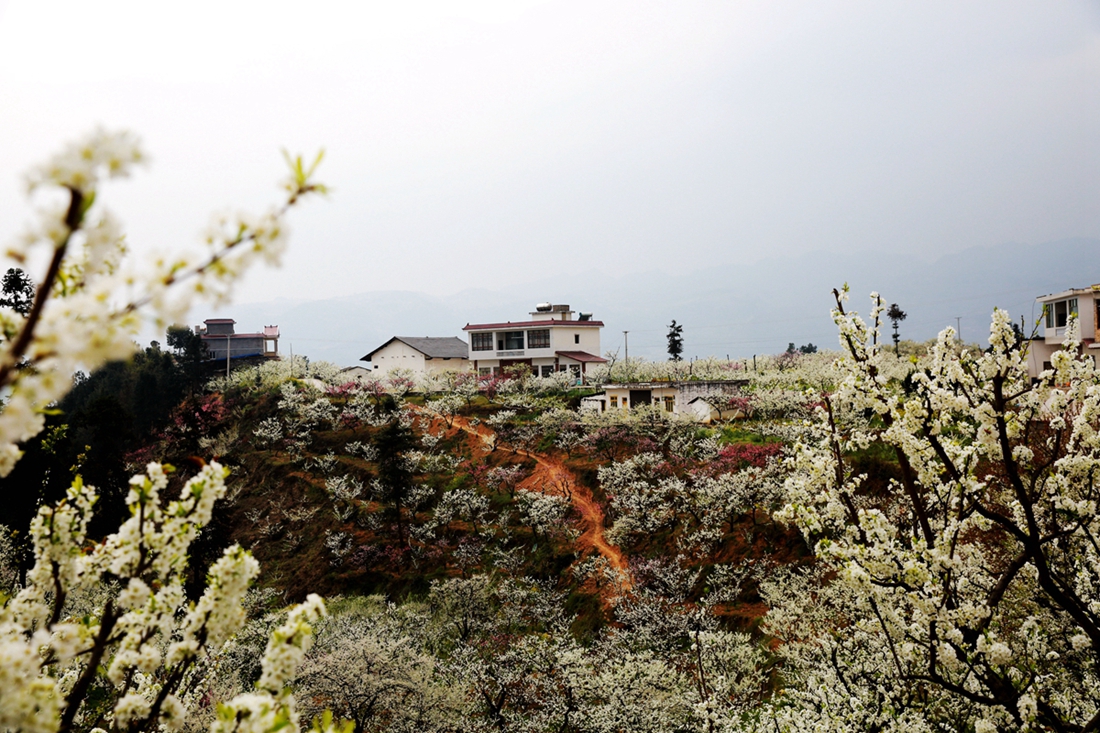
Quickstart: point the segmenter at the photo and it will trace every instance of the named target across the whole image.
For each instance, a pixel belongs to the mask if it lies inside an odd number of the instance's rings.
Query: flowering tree
[[[387,730],[396,733],[418,733],[448,730],[448,725],[456,717],[461,701],[459,692],[440,678],[438,660],[422,648],[423,612],[411,604],[400,608],[375,597],[337,604],[331,617],[322,622],[317,631],[317,642],[302,665],[297,684],[304,709],[321,714],[326,707],[354,722],[357,731]]]
[[[259,567],[247,552],[234,545],[209,569],[207,588],[196,602],[188,602],[184,592],[189,547],[210,518],[214,502],[224,494],[227,470],[212,462],[182,486],[179,500],[162,502],[172,468],[150,462],[145,474],[132,478],[127,503],[130,515],[116,532],[96,544],[86,534],[97,492],[77,478],[62,503],[41,508],[29,529],[36,560],[23,585],[0,609],[0,728],[38,733],[107,727],[117,731],[177,730],[184,724],[201,684],[203,658],[236,631],[243,622],[242,598]],[[257,258],[277,261],[285,240],[284,213],[304,195],[324,189],[310,180],[313,169],[293,160],[285,203],[261,217],[221,217],[205,236],[211,251],[202,256],[160,256],[144,270],[124,262],[124,240],[116,219],[96,205],[99,181],[125,175],[145,157],[132,134],[97,131],[30,173],[29,189],[59,189],[64,199],[42,210],[40,222],[6,252],[20,266],[44,251],[48,264],[25,314],[10,306],[0,307],[0,384],[7,392],[0,418],[0,475],[7,475],[21,455],[18,445],[43,429],[43,412],[66,391],[76,367],[92,368],[132,353],[134,337],[147,320],[161,327],[179,320],[196,294],[224,299],[235,276]],[[287,686],[310,641],[310,623],[324,611],[320,599],[313,595],[273,633],[263,659],[263,673],[255,690],[220,706],[212,731],[269,731],[299,728],[294,702]]]
[[[261,216],[237,215],[219,217],[203,236],[210,251],[201,255],[157,256],[143,268],[124,261],[126,249],[121,227],[111,214],[97,205],[97,187],[102,179],[125,176],[145,157],[135,138],[131,134],[99,131],[68,147],[26,177],[30,192],[51,188],[64,194],[59,206],[56,198],[40,212],[40,221],[7,250],[7,256],[22,266],[42,251],[49,261],[26,317],[9,308],[0,308],[0,325],[5,339],[0,349],[0,385],[11,392],[0,418],[0,475],[8,474],[20,454],[17,444],[42,430],[42,410],[68,390],[70,376],[79,366],[94,368],[108,360],[124,358],[134,350],[133,340],[145,322],[152,321],[161,329],[181,319],[197,294],[221,301],[228,297],[234,278],[258,258],[277,263],[286,244],[285,214],[302,196],[325,189],[310,180],[315,166],[305,168],[300,159],[292,163],[293,173],[284,185],[289,195],[282,205]],[[27,368],[15,368],[23,361]]]
[[[1100,380],[1091,358],[1080,358],[1075,329],[1034,384],[1027,373],[1027,342],[1017,337],[1004,310],[994,311],[988,351],[956,353],[952,328],[941,333],[936,347],[901,380],[887,379],[879,333],[884,302],[874,294],[870,325],[844,308],[847,292],[838,294],[834,315],[846,353],[837,363],[839,386],[824,402],[808,435],[796,446],[787,483],[788,503],[779,517],[796,523],[815,550],[821,576],[834,571],[837,580],[826,587],[789,587],[771,617],[770,629],[790,641],[783,649],[804,685],[793,685],[784,699],[801,703],[776,710],[789,729],[972,729],[984,732],[1011,726],[1071,732],[1100,728],[1097,652],[1100,647],[1100,489]],[[880,456],[890,467],[889,481],[874,483],[860,461],[870,454]],[[817,596],[816,609],[805,606],[810,592]]]

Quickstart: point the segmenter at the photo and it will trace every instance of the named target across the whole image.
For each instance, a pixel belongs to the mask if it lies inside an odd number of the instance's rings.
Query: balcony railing
[[[495,355],[499,358],[508,357],[521,357],[525,354],[524,350],[507,350],[503,351],[497,351]]]

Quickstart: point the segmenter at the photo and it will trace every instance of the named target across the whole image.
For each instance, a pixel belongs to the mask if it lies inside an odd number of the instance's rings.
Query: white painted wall
[[[376,373],[386,374],[397,369],[407,369],[423,375],[426,371],[424,355],[418,351],[400,341],[395,340],[376,352],[372,356],[371,363]]]
[[[651,392],[651,404],[665,410],[665,397],[672,397],[674,401],[673,413],[679,413],[684,408],[675,386],[644,386],[636,389],[647,390]],[[616,399],[618,409],[638,407],[629,403],[630,388],[611,385],[605,385],[604,389],[610,410],[610,399],[613,395]]]
[[[439,374],[447,372],[469,371],[471,368],[471,362],[463,358],[453,358],[445,359],[436,357],[424,360],[426,372],[430,374]]]
[[[551,329],[551,346],[553,351],[583,351],[598,356],[602,356],[600,348],[600,327],[578,327],[560,326]],[[579,343],[576,343],[575,336],[579,336]]]
[[[481,351],[473,350],[473,333],[469,335],[468,353],[471,360],[490,361],[497,359],[498,340],[504,340],[504,334],[511,330],[522,330],[525,334],[523,355],[505,358],[538,359],[553,358],[556,351],[583,351],[596,356],[602,356],[600,349],[600,327],[580,327],[567,325],[563,326],[561,321],[547,322],[545,327],[537,326],[500,330],[492,332],[493,340],[493,349]],[[529,347],[529,331],[546,329],[550,330],[550,347],[534,349]]]
[[[461,358],[452,358],[448,359],[436,358],[427,359],[424,354],[400,341],[393,341],[372,355],[371,363],[376,374],[387,374],[397,369],[407,369],[418,375],[431,374],[437,374],[449,371],[468,371],[471,365],[468,360]]]
[[[1077,307],[1081,339],[1095,339],[1097,330],[1096,315],[1096,304],[1097,294],[1087,292],[1061,298],[1057,298],[1042,304],[1053,307],[1054,303],[1074,297],[1078,300]],[[1060,344],[1064,339],[1064,329],[1047,328],[1044,316],[1042,322],[1043,334],[1048,344]]]

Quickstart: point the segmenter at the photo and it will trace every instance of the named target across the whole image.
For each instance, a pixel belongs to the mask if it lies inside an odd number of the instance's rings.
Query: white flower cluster
[[[529,491],[521,489],[517,491],[516,500],[523,523],[528,526],[538,535],[549,536],[568,531],[569,527],[565,520],[571,508],[571,502],[564,496],[550,494],[539,491]]]
[[[787,504],[778,517],[796,524],[814,549],[822,573],[835,572],[835,582],[771,593],[776,605],[768,621],[772,633],[793,640],[781,650],[804,680],[784,697],[804,704],[784,708],[790,730],[821,726],[826,719],[838,728],[930,729],[951,726],[1081,729],[1098,714],[1100,679],[1092,651],[1100,640],[1100,485],[1100,378],[1090,358],[1080,358],[1074,332],[1052,359],[1053,367],[1033,384],[1026,369],[1028,342],[1017,337],[1005,311],[994,312],[988,352],[958,351],[953,330],[948,327],[926,357],[910,362],[902,377],[888,367],[898,361],[883,353],[877,334],[884,302],[874,294],[870,326],[844,308],[845,294],[840,294],[834,315],[846,353],[836,361],[836,391],[827,397],[788,462]],[[818,599],[814,612],[799,606],[810,593]],[[876,455],[881,467],[873,476],[865,466]]]
[[[177,500],[164,499],[173,468],[152,462],[128,484],[129,518],[102,542],[92,543],[86,535],[97,493],[77,478],[60,504],[42,507],[29,528],[35,562],[20,590],[0,608],[0,728],[35,733],[66,733],[105,724],[113,730],[180,730],[189,715],[187,702],[201,681],[201,659],[235,633],[244,621],[243,598],[259,567],[240,547],[232,546],[209,569],[206,588],[196,602],[189,602],[184,590],[191,544],[211,518],[214,503],[224,495],[227,470],[213,462],[180,486]],[[234,277],[257,258],[276,259],[285,239],[284,214],[301,196],[324,188],[309,181],[314,169],[293,161],[286,205],[256,220],[243,217],[207,239],[212,251],[200,257],[158,257],[146,271],[127,264],[121,229],[109,213],[97,209],[97,186],[104,178],[124,176],[145,157],[132,134],[96,131],[28,174],[28,189],[59,188],[68,200],[63,207],[42,210],[39,223],[5,252],[9,259],[22,267],[43,250],[49,263],[27,317],[0,308],[0,386],[7,394],[0,416],[0,476],[9,474],[20,454],[17,444],[42,430],[42,412],[71,386],[71,373],[130,355],[135,335],[147,320],[162,326],[179,319],[195,295],[225,296]],[[283,688],[308,645],[309,622],[324,609],[313,596],[275,637],[265,659],[266,687],[252,696],[258,709],[267,705],[271,715],[255,715],[253,731],[297,730],[290,696]],[[224,710],[244,710],[248,703],[235,701]],[[331,717],[321,725],[334,730]]]
[[[26,318],[7,308],[0,309],[0,388],[7,388],[7,399],[0,416],[0,477],[8,474],[21,454],[17,444],[37,434],[44,425],[42,411],[66,392],[77,368],[93,369],[107,361],[127,357],[134,350],[134,338],[147,321],[162,327],[180,320],[196,296],[226,297],[235,277],[257,259],[276,260],[285,242],[284,214],[304,194],[324,189],[311,181],[299,162],[288,188],[288,203],[256,220],[243,216],[229,228],[206,237],[211,250],[203,255],[157,256],[146,268],[125,261],[124,237],[118,222],[98,205],[97,188],[102,179],[126,176],[145,156],[136,138],[131,133],[96,130],[29,173],[28,191],[59,188],[68,200],[63,206],[42,208],[38,222],[4,252],[19,267],[35,261],[40,251],[50,263],[40,278],[36,297]]]
[[[127,501],[131,515],[117,531],[88,552],[85,535],[96,493],[77,479],[64,502],[40,510],[31,527],[36,562],[20,592],[0,610],[0,717],[5,728],[44,731],[69,730],[85,713],[85,696],[102,668],[116,701],[110,711],[119,725],[141,728],[157,720],[171,731],[179,728],[187,713],[176,694],[179,686],[200,655],[224,642],[244,622],[243,597],[259,568],[249,554],[234,545],[209,570],[207,587],[198,602],[188,605],[184,592],[189,548],[201,528],[209,522],[214,502],[224,495],[227,470],[213,462],[184,484],[176,501],[162,502],[171,469],[151,462],[145,476],[134,476]],[[115,578],[122,590],[94,614],[69,618],[67,600]]]

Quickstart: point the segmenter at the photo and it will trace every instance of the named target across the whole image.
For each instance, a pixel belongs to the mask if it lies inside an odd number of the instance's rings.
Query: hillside
[[[664,402],[598,411],[577,409],[584,393],[566,374],[540,379],[521,372],[482,380],[456,373],[415,382],[403,375],[343,383],[335,366],[298,359],[245,368],[189,392],[162,419],[155,408],[139,414],[148,431],[129,445],[123,466],[100,465],[103,522],[117,526],[120,496],[133,508],[127,530],[134,537],[155,484],[117,478],[174,464],[160,492],[182,496],[167,514],[186,512],[188,497],[205,497],[228,466],[225,492],[183,564],[179,596],[192,616],[226,585],[226,558],[263,568],[251,594],[238,583],[244,627],[218,642],[185,679],[190,731],[206,730],[221,711],[212,701],[249,694],[268,677],[270,639],[293,639],[296,676],[287,678],[303,716],[335,714],[364,731],[454,733],[500,731],[593,733],[815,729],[831,721],[920,723],[995,718],[1006,725],[1029,713],[1027,695],[1059,690],[1042,719],[1078,722],[1094,713],[1079,692],[1094,681],[1089,637],[1094,609],[1075,627],[1063,611],[1096,588],[1067,582],[1092,577],[1096,496],[1092,481],[1100,448],[1095,363],[1064,351],[1035,385],[1022,368],[1023,341],[1002,314],[990,350],[973,350],[948,339],[934,345],[906,343],[904,355],[876,348],[860,320],[841,314],[838,324],[851,344],[850,354],[794,352],[746,363],[711,359],[694,363],[688,379],[730,378],[736,390],[709,398],[737,418],[708,427],[666,411]],[[85,426],[101,437],[137,418],[145,384],[175,361],[151,349],[133,364],[92,375],[74,392],[86,405],[101,405],[114,387],[113,418]],[[62,414],[32,451],[59,483],[74,444]],[[972,700],[945,676],[922,688],[929,662],[948,674],[973,675],[986,697]],[[92,557],[120,540],[94,530],[67,558]],[[1004,668],[1040,668],[1022,693],[999,685]],[[636,379],[661,379],[680,371],[674,363],[631,363]],[[95,589],[75,587],[66,605],[81,614]],[[149,588],[132,580],[120,604]],[[1056,497],[1050,503],[1027,496],[1029,486]],[[164,521],[164,537],[187,527]],[[200,470],[210,483],[184,483]]]
[[[381,594],[398,601],[424,597],[435,582],[484,574],[543,582],[564,595],[578,633],[587,634],[616,619],[613,609],[620,590],[646,586],[651,572],[671,562],[698,577],[682,602],[697,603],[705,594],[706,578],[720,567],[745,569],[789,561],[806,553],[797,535],[735,509],[701,523],[675,512],[658,521],[633,504],[633,490],[612,467],[642,468],[654,475],[720,491],[714,479],[743,468],[767,474],[767,461],[781,453],[783,446],[747,429],[735,433],[711,430],[645,410],[641,416],[584,416],[568,408],[577,404],[577,395],[548,380],[529,380],[528,387],[509,386],[490,400],[474,390],[433,396],[401,394],[406,387],[330,383],[316,378],[291,379],[275,365],[241,374],[229,390],[211,392],[184,404],[164,431],[128,459],[134,470],[150,459],[188,466],[194,451],[231,467],[230,491],[195,558],[200,567],[234,542],[251,550],[264,568],[261,583],[287,601],[301,600],[308,591],[330,596]],[[760,614],[754,582],[748,582],[741,593],[721,600],[719,614],[741,627]]]

